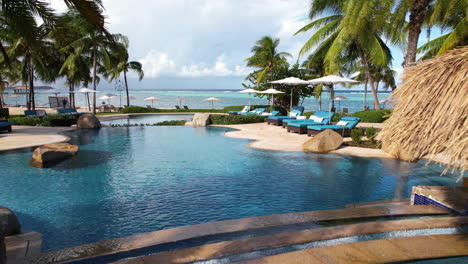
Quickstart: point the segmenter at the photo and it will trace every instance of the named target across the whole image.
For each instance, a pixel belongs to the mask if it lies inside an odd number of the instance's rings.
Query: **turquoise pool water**
[[[406,163],[388,159],[370,159],[331,155],[306,154],[299,152],[278,152],[257,150],[246,147],[247,140],[228,138],[222,134],[229,129],[212,127],[195,129],[191,127],[131,127],[127,128],[104,128],[99,131],[68,132],[73,142],[80,145],[79,155],[52,168],[38,169],[27,166],[32,150],[5,152],[0,153],[0,204],[9,207],[17,213],[24,230],[34,230],[43,233],[44,250],[49,250],[178,226],[214,221],[280,213],[339,208],[343,208],[345,204],[375,200],[408,197],[413,185],[454,185],[456,176],[440,177],[441,168],[433,165],[425,168],[424,163]]]
[[[193,114],[143,114],[145,115],[140,114],[131,115],[128,119],[120,119],[100,122],[104,125],[122,125],[145,124],[150,124],[150,125],[161,122],[165,121],[174,120],[184,120],[189,121],[193,118]]]

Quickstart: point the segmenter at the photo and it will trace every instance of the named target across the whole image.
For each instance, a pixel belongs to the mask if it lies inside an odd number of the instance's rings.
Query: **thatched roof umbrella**
[[[390,118],[386,121],[383,129],[380,134],[385,151],[403,160],[414,161],[423,157],[428,154],[432,156],[443,152],[447,159],[448,165],[444,173],[450,168],[460,168],[462,175],[468,168],[468,46],[453,50],[433,59],[424,61],[406,70],[402,85],[391,96],[398,101]]]

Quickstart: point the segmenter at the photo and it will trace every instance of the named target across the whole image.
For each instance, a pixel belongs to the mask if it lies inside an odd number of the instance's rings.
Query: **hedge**
[[[220,125],[242,124],[255,123],[261,123],[265,122],[267,118],[266,116],[250,115],[210,115],[210,120],[211,124]]]
[[[78,116],[69,115],[65,114],[56,114],[54,115],[49,115],[42,117],[38,117],[16,116],[12,116],[7,120],[15,125],[24,126],[69,126],[76,123]]]
[[[391,110],[385,109],[381,110],[369,110],[352,113],[351,116],[358,117],[361,119],[361,122],[370,123],[381,123],[388,119],[391,113]]]

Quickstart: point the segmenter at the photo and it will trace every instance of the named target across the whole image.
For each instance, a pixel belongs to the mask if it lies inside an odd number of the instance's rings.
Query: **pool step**
[[[411,234],[428,233],[432,236],[443,234],[462,228],[468,233],[468,217],[445,217],[443,218],[416,219],[388,221],[383,226],[381,222],[372,222],[305,230],[237,240],[233,241],[227,241],[174,251],[120,261],[115,263],[120,264],[167,263],[231,263],[241,261],[247,261],[244,263],[306,263],[304,262],[294,262],[296,255],[301,255],[307,250],[340,246],[344,248],[354,248],[348,245],[357,241],[366,241],[373,242],[373,239],[386,238],[382,233],[387,233],[388,235],[404,237]],[[453,251],[453,255],[459,254],[459,251]],[[294,258],[288,258],[287,254],[291,254]],[[442,256],[452,256],[450,253]],[[339,262],[323,262],[326,263],[340,263]],[[321,262],[309,262],[313,263],[323,263]]]
[[[180,250],[224,242],[289,233],[314,230],[324,226],[328,227],[334,225],[330,230],[335,229],[337,224],[344,226],[359,222],[377,220],[396,220],[400,217],[404,218],[410,216],[447,215],[448,211],[442,208],[430,205],[420,205],[416,206],[406,205],[387,205],[370,207],[315,211],[264,216],[215,222],[200,224],[169,229],[146,233],[64,249],[45,253],[36,258],[28,261],[31,263],[109,263],[136,256],[154,255],[163,252]],[[378,225],[382,225],[382,222],[374,222]]]
[[[348,204],[347,203],[346,208],[359,208],[377,206],[397,205],[410,205],[410,199],[395,199],[391,200],[387,200],[377,201],[358,203]]]

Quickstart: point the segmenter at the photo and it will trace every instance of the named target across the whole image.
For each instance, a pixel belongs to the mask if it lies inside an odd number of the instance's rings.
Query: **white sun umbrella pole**
[[[323,84],[330,85],[332,86],[331,90],[332,89],[334,84],[353,83],[358,83],[358,81],[334,75],[328,75],[330,76],[325,76],[320,78],[314,79],[308,81],[309,84],[318,84],[322,83]],[[331,123],[331,118],[332,104],[333,98],[334,97],[330,96],[330,101],[329,103],[330,107],[330,112],[329,119]]]
[[[264,91],[258,92],[262,94],[267,94],[271,95],[270,114],[272,111],[272,110],[274,99],[274,95],[277,94],[282,94],[286,92],[279,91],[275,89],[271,88],[269,89]]]
[[[151,101],[152,107],[153,109],[154,107],[154,103],[153,105],[154,101],[160,100],[161,99],[152,96],[144,99],[146,101]]]
[[[86,88],[83,88],[77,91],[75,91],[75,93],[77,92],[85,94],[85,99],[87,102],[88,110],[91,111],[91,109],[89,97],[89,93],[96,93],[97,91]]]
[[[294,77],[289,77],[287,78],[270,82],[272,84],[284,84],[290,86],[292,86],[291,92],[290,105],[290,111],[292,111],[293,93],[294,88],[298,85],[308,85],[309,83],[310,82]]]
[[[209,97],[211,98],[204,99],[204,101],[211,101],[212,105],[212,109],[214,109],[214,103],[215,101],[219,101],[221,100],[213,97]]]
[[[260,92],[254,89],[248,88],[250,89],[246,89],[238,92],[243,93],[248,93],[249,95],[249,107],[251,104],[250,105],[251,94],[255,93],[259,93]]]

